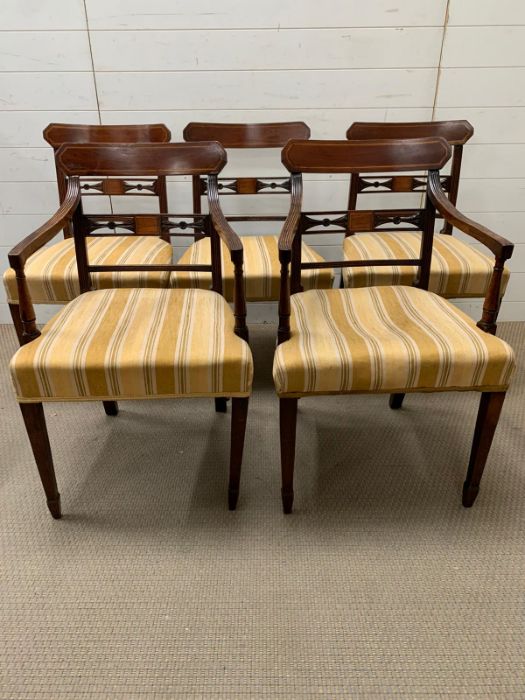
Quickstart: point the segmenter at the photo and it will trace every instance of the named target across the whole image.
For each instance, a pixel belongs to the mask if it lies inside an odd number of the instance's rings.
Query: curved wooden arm
[[[302,203],[302,178],[300,173],[293,173],[291,176],[291,199],[289,212],[285,221],[279,237],[279,253],[291,252],[294,239],[300,219]]]
[[[239,237],[227,221],[220,206],[217,178],[214,174],[208,177],[208,186],[207,190],[209,210],[214,227],[218,234],[232,254],[243,250],[242,242]]]
[[[78,177],[68,179],[68,183],[64,202],[50,219],[12,248],[8,255],[9,262],[12,268],[16,270],[21,270],[30,256],[48,242],[70,221],[75,210],[80,200],[80,187]]]
[[[290,209],[280,234],[278,244],[280,265],[280,289],[278,309],[279,319],[277,342],[282,343],[290,338],[290,307],[291,277],[289,271],[289,267],[292,260],[292,250],[294,250],[294,241],[301,218],[302,202],[302,177],[300,173],[291,173],[291,196]],[[294,274],[294,268],[292,264],[292,274]],[[300,268],[299,270],[299,284],[300,282]]]
[[[496,257],[505,260],[509,259],[512,255],[514,247],[513,243],[482,225],[470,219],[460,212],[450,201],[444,192],[441,187],[439,173],[438,171],[429,171],[428,182],[428,191],[431,201],[442,215],[444,219],[463,232],[477,240],[491,250]]]
[[[212,235],[212,268],[214,264],[214,241],[217,241],[216,233],[228,248],[234,268],[234,307],[235,325],[234,330],[237,335],[247,341],[249,337],[246,319],[247,314],[243,265],[243,246],[241,240],[225,218],[219,203],[217,175],[209,175],[208,180],[207,196],[210,215],[213,228]],[[222,280],[220,280],[220,247],[217,243],[215,255],[218,262],[217,275],[222,288]]]

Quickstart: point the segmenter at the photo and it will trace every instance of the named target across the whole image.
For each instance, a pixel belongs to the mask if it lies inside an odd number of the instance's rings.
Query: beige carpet
[[[251,328],[258,378],[250,410],[239,511],[227,512],[225,495],[230,417],[215,414],[210,400],[123,403],[118,418],[106,417],[100,404],[52,405],[46,409],[65,516],[61,522],[50,519],[5,366],[17,344],[8,326],[1,329],[0,612],[0,695],[1,699],[122,698],[281,698],[454,697],[525,698],[525,324],[501,324],[500,332],[521,354],[520,369],[507,400],[476,506],[470,510],[461,508],[460,497],[478,400],[472,395],[409,396],[402,412],[389,411],[385,397],[344,397],[304,400],[300,405],[295,514],[285,517],[280,509],[277,401],[269,378],[275,330],[271,327]]]

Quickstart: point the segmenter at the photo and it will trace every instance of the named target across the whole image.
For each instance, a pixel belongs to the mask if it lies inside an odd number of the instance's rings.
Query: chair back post
[[[429,183],[427,183],[425,198],[425,206],[423,214],[423,221],[421,241],[420,254],[421,263],[419,269],[418,276],[414,285],[419,288],[428,290],[430,279],[430,272],[433,248],[433,243],[436,214],[436,209],[429,196]],[[436,173],[439,178],[439,171],[430,171]]]
[[[67,143],[115,143],[169,143],[171,139],[171,131],[163,124],[123,125],[94,125],[59,123],[51,123],[43,131],[43,139],[53,147],[55,166],[60,204],[64,201],[67,189],[67,177],[60,165],[57,156],[58,148]],[[160,176],[155,183],[155,192],[159,199],[159,212],[165,214],[168,210],[167,187],[165,176]],[[72,235],[72,230],[69,226],[64,228],[64,237],[69,239]],[[169,237],[159,236],[169,242]]]
[[[222,295],[223,293],[222,270],[222,255],[220,238],[214,226],[209,214],[206,218],[205,225],[207,233],[210,239],[212,274],[212,290]]]
[[[301,262],[302,240],[302,235],[304,224],[304,216],[301,215],[292,244],[290,268],[290,295],[303,291],[303,287],[301,283]]]
[[[299,286],[300,284],[300,269],[301,259],[299,246],[299,258],[296,257],[292,264],[293,244],[298,230],[303,227],[302,200],[303,189],[302,184],[302,174],[298,172],[291,172],[291,196],[290,209],[279,238],[280,284],[278,308],[279,322],[277,340],[278,344],[290,339],[290,321],[291,309],[290,298],[292,290],[290,266],[293,264],[299,268],[298,272]],[[295,275],[297,280],[297,271]]]
[[[348,210],[351,211],[355,210],[357,205],[357,197],[359,190],[359,183],[360,177],[358,173],[352,173],[350,177],[350,183],[348,203]],[[345,233],[345,237],[354,234],[350,230]]]
[[[75,253],[77,264],[80,292],[81,294],[92,290],[91,277],[89,269],[89,263],[86,238],[86,223],[83,210],[82,201],[80,200],[72,218],[72,227],[74,239]]]
[[[449,180],[448,196],[451,203],[455,206],[457,202],[463,151],[463,144],[455,144],[452,151],[451,170]],[[440,234],[451,235],[453,231],[453,227],[451,223],[445,220],[442,228]]]

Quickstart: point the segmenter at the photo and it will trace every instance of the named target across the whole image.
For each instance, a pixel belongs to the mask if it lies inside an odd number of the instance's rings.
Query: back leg
[[[399,393],[395,394],[391,394],[389,398],[389,405],[391,409],[396,410],[398,409],[402,406],[405,395],[404,393]]]

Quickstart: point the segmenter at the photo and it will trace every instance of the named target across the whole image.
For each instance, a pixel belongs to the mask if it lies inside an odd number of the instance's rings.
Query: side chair
[[[486,253],[453,236],[453,224],[445,218],[440,234],[434,237],[430,270],[429,290],[445,298],[484,298],[488,292],[494,270],[495,261],[490,256],[490,246]],[[442,137],[452,146],[452,154],[450,174],[440,174],[441,188],[448,196],[450,202],[456,206],[459,187],[463,147],[473,135],[474,130],[470,123],[464,120],[392,123],[355,122],[345,133],[348,140],[423,138],[428,137]],[[400,219],[394,230],[352,233],[346,231],[343,249],[345,259],[368,261],[378,258],[416,257],[421,244],[421,233]],[[348,209],[356,210],[358,194],[425,192],[427,181],[426,174],[392,174],[381,177],[351,173]],[[404,284],[411,285],[417,276],[417,266],[375,266],[369,265],[343,269],[342,285],[351,288],[379,285]],[[511,273],[504,267],[501,288],[502,299]],[[482,329],[495,333],[497,312],[493,324]],[[462,232],[471,237],[470,232]],[[437,216],[442,217],[438,209]]]
[[[278,341],[272,374],[280,401],[280,426],[283,512],[291,513],[294,496],[293,483],[298,398],[307,396],[387,393],[397,397],[409,392],[475,391],[481,395],[470,459],[463,489],[463,505],[469,507],[474,503],[515,362],[513,352],[505,342],[481,328],[448,301],[427,289],[429,285],[436,210],[451,224],[487,246],[496,256],[496,267],[485,299],[484,326],[490,329],[498,310],[504,263],[513,253],[513,244],[460,213],[442,190],[440,171],[451,155],[450,145],[442,138],[416,138],[408,140],[332,141],[290,141],[282,152],[282,161],[291,173],[292,187],[291,208],[278,242],[282,267]],[[371,260],[372,265],[408,265],[418,270],[415,286],[398,285],[301,291],[301,272],[321,264],[300,261],[301,237],[324,221],[332,226],[328,231],[350,232],[390,230],[399,219],[422,232],[420,247],[416,253],[391,260]],[[302,173],[346,173],[379,172],[388,174],[416,169],[427,172],[424,207],[417,209],[305,212],[302,203]],[[329,264],[342,269],[363,266],[363,260],[342,260]]]
[[[26,281],[33,304],[64,304],[76,297],[80,291],[71,226],[66,224],[63,231],[64,239],[47,246],[53,237],[42,234],[32,247],[33,253],[27,260],[25,268]],[[67,190],[67,176],[57,157],[58,149],[65,143],[167,143],[171,140],[170,130],[162,124],[130,125],[85,125],[52,123],[47,126],[43,133],[44,139],[53,147],[60,205],[64,201]],[[88,240],[92,260],[100,264],[151,264],[169,264],[172,260],[172,248],[168,238],[163,234],[156,236],[144,236],[138,232],[138,236],[125,238],[110,236]],[[83,197],[117,196],[154,197],[158,199],[160,213],[167,212],[166,178],[162,176],[137,178],[132,172],[128,178],[82,178],[79,188]],[[96,288],[147,286],[168,286],[169,273],[137,272],[93,274],[93,283]],[[13,271],[9,268],[4,275],[4,284],[11,315],[20,341],[22,332],[17,285]]]
[[[228,499],[230,509],[236,509],[246,422],[253,371],[252,356],[247,342],[246,311],[244,296],[242,243],[222,215],[218,199],[217,176],[227,161],[224,149],[216,141],[197,144],[63,145],[57,153],[58,163],[68,177],[65,200],[52,218],[8,253],[16,277],[20,306],[23,345],[13,357],[10,366],[16,393],[52,516],[61,517],[60,501],[42,404],[57,401],[103,401],[107,413],[117,415],[119,400],[201,397],[214,397],[216,401],[232,397],[231,445]],[[108,225],[120,238],[132,237],[139,231],[144,235],[180,236],[188,224],[203,234],[210,249],[211,264],[198,265],[196,270],[212,274],[212,290],[145,287],[94,289],[93,276],[102,272],[170,272],[177,269],[192,270],[192,265],[99,262],[91,258],[87,237],[103,238]],[[80,178],[87,176],[104,177],[187,176],[207,176],[209,214],[142,214],[119,216],[85,214],[82,207]],[[25,273],[26,262],[43,237],[50,237],[68,225],[72,227],[81,293],[38,332]],[[234,309],[223,299],[220,255],[226,249],[235,271]]]
[[[220,142],[225,149],[249,149],[254,151],[254,164],[257,164],[256,152],[261,149],[281,149],[290,138],[309,139],[310,128],[304,122],[292,122],[253,124],[239,124],[191,122],[185,128],[183,134],[185,141],[215,140]],[[242,237],[245,261],[246,299],[251,302],[278,301],[280,272],[277,235],[246,235]],[[254,176],[248,177],[223,177],[219,179],[219,189],[221,197],[237,195],[285,195],[289,197],[290,189],[290,177]],[[171,286],[178,288],[189,287],[209,288],[211,283],[210,276],[202,273],[173,273],[171,277]],[[314,269],[304,274],[303,283],[306,289],[331,287],[333,283],[332,269]],[[181,257],[181,263],[209,263],[209,251],[196,234],[194,242]],[[194,175],[192,182],[193,207],[195,211],[201,211],[201,200],[206,194],[206,179]],[[226,216],[233,225],[239,222],[265,222],[272,223],[284,221],[285,216],[274,215]],[[224,255],[223,258],[223,276],[226,298],[231,300],[233,287],[233,269]],[[303,258],[312,262],[324,260],[313,248],[305,244],[302,251]]]

